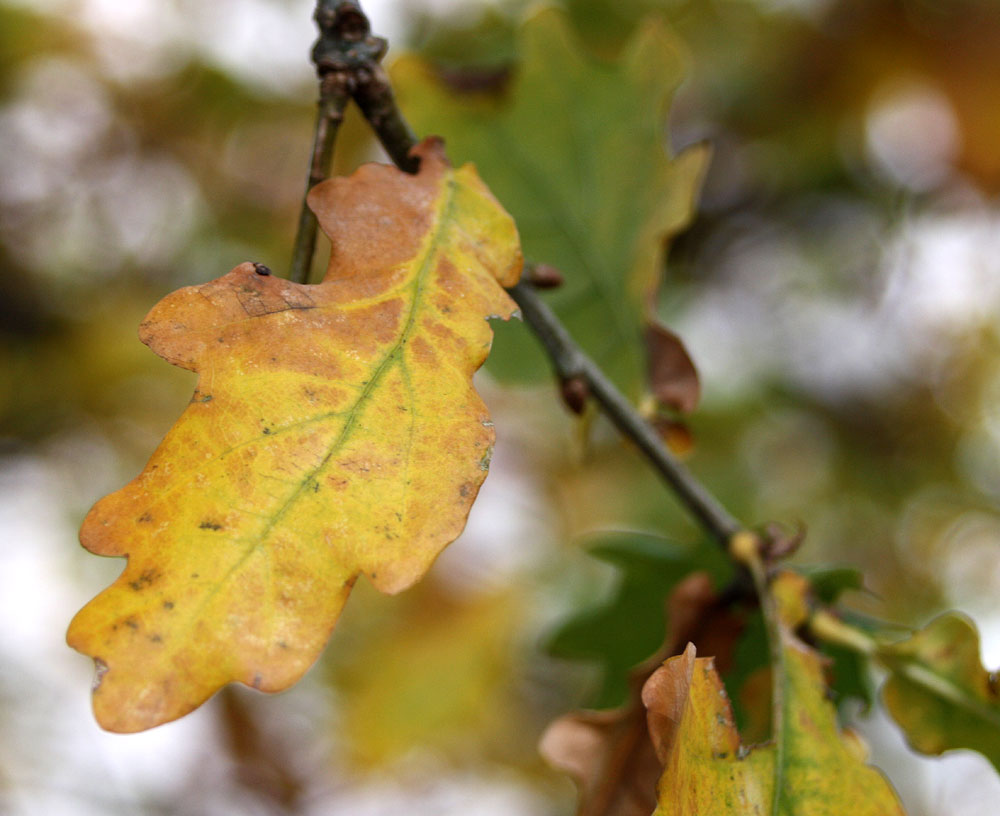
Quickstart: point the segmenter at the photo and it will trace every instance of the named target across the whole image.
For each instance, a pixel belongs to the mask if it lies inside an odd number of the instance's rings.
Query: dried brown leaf
[[[652,393],[659,403],[683,413],[690,413],[695,409],[700,398],[700,384],[697,371],[683,343],[678,336],[662,325],[654,322],[646,327],[644,335],[647,349],[649,382]]]

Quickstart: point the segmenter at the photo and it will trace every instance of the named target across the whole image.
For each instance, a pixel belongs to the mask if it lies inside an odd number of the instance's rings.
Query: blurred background
[[[122,564],[88,555],[76,545],[76,528],[90,504],[134,476],[189,399],[194,375],[166,365],[136,340],[136,325],[170,289],[215,278],[246,259],[287,270],[312,136],[315,84],[307,55],[315,37],[310,0],[1,0],[0,5],[0,669],[0,812],[7,814],[520,814],[571,814],[575,788],[538,759],[535,742],[550,719],[593,700],[602,682],[597,665],[552,657],[546,648],[562,621],[619,591],[623,577],[587,552],[589,531],[638,528],[695,544],[699,535],[639,459],[597,420],[585,436],[546,382],[513,388],[480,378],[500,437],[492,469],[466,531],[414,590],[389,599],[359,582],[324,656],[301,684],[274,698],[232,688],[181,721],[132,737],[101,733],[89,713],[90,662],[63,645],[64,628],[75,611],[116,576]],[[703,404],[688,422],[695,442],[688,463],[741,520],[807,525],[799,563],[858,566],[870,591],[847,598],[859,610],[913,626],[950,607],[970,613],[982,631],[985,664],[1000,665],[1000,150],[1000,7],[992,0],[566,0],[567,11],[595,56],[613,55],[645,12],[661,10],[689,53],[690,71],[668,121],[674,149],[708,139],[714,151],[696,219],[671,247],[660,313],[686,342],[702,375]],[[420,50],[445,71],[500,77],[518,58],[516,31],[525,3],[365,1],[373,26],[394,48]],[[994,814],[1000,785],[986,759],[961,751],[936,760],[912,757],[891,724],[855,708],[852,713],[913,816]],[[380,155],[352,115],[337,146],[340,171]]]

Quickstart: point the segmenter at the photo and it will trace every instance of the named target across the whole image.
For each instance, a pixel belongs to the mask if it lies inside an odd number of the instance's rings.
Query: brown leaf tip
[[[651,390],[658,402],[681,413],[692,413],[700,400],[700,383],[697,371],[684,344],[678,336],[665,327],[652,321],[646,328],[644,335],[647,352],[648,373]]]

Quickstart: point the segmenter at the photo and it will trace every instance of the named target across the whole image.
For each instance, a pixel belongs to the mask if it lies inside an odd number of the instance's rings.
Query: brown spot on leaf
[[[144,571],[135,579],[129,582],[129,587],[135,591],[142,591],[156,581],[159,577],[158,571],[154,569],[149,569]]]
[[[218,531],[223,529],[223,525],[213,521],[209,520],[203,520],[199,525],[199,529],[206,530]]]
[[[437,356],[433,347],[423,338],[418,336],[414,337],[410,345],[413,357],[417,363],[426,366],[432,366],[436,364],[437,360]]]
[[[326,479],[327,484],[332,488],[339,491],[346,490],[349,486],[350,483],[348,479],[340,476],[333,475],[329,475]],[[319,486],[317,483],[315,490],[318,491]]]

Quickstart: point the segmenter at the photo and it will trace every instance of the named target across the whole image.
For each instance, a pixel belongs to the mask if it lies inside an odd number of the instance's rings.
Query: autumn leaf
[[[700,383],[693,363],[681,339],[674,333],[662,326],[655,323],[647,327],[644,338],[648,354],[648,377],[650,390],[659,403],[684,413],[690,413],[696,408],[700,395]]]
[[[668,599],[669,634],[656,655],[632,670],[628,677],[630,692],[627,702],[618,709],[599,711],[577,711],[559,718],[546,729],[538,748],[549,764],[573,777],[579,789],[578,816],[647,816],[656,805],[656,783],[663,769],[652,742],[642,699],[642,687],[666,657],[677,652],[682,644],[694,639],[727,662],[741,630],[741,623],[725,604],[720,604],[708,572],[694,572],[675,586]]]
[[[417,129],[444,133],[453,156],[474,161],[486,180],[517,221],[527,257],[555,266],[564,273],[565,283],[551,294],[551,305],[580,344],[627,395],[638,401],[650,369],[654,376],[654,393],[673,407],[689,410],[698,399],[697,375],[679,340],[669,333],[646,331],[655,322],[652,309],[661,281],[665,241],[688,223],[708,155],[703,146],[690,147],[672,159],[666,151],[665,113],[684,72],[680,48],[661,21],[650,17],[638,30],[615,64],[589,59],[562,12],[550,9],[537,13],[525,22],[518,37],[519,65],[510,86],[501,93],[457,92],[425,61],[412,55],[398,59],[391,72],[401,106]],[[540,380],[550,376],[550,367],[531,336],[518,327],[500,328],[504,349],[490,360],[490,369],[507,378]],[[651,344],[651,360],[643,350],[646,338]]]
[[[772,584],[781,613],[781,666],[772,668],[780,684],[781,715],[773,742],[751,748],[742,744],[736,728],[727,694],[711,658],[697,658],[693,644],[679,657],[671,658],[650,679],[642,691],[653,742],[664,766],[655,816],[776,814],[780,816],[820,816],[847,813],[863,816],[901,816],[903,811],[885,778],[859,758],[855,739],[838,731],[834,708],[826,699],[821,656],[796,638],[792,631],[803,608],[802,595],[807,585],[803,578],[785,572]]]
[[[878,653],[879,661],[891,672],[882,690],[883,700],[890,713],[904,731],[912,748],[923,753],[935,755],[954,749],[973,749],[983,754],[1000,771],[1000,690],[995,672],[990,674],[981,664],[979,636],[973,623],[961,614],[949,613],[934,620],[923,629],[901,642],[881,646]]]
[[[521,263],[515,226],[469,166],[451,170],[439,141],[419,145],[420,173],[412,177],[388,166],[372,165],[315,187],[308,198],[332,244],[330,268],[320,285],[296,285],[247,262],[211,283],[178,290],[156,305],[140,328],[141,339],[169,362],[200,373],[192,401],[135,481],[97,503],[81,526],[81,543],[95,554],[129,557],[123,575],[75,616],[68,633],[69,645],[94,658],[99,670],[93,705],[101,726],[114,731],[137,731],[183,716],[230,680],[274,692],[297,681],[321,651],[357,576],[362,572],[383,592],[398,592],[421,578],[441,549],[458,535],[487,470],[494,434],[487,410],[470,382],[491,347],[489,316],[509,317],[515,306],[500,286],[516,283]]]

